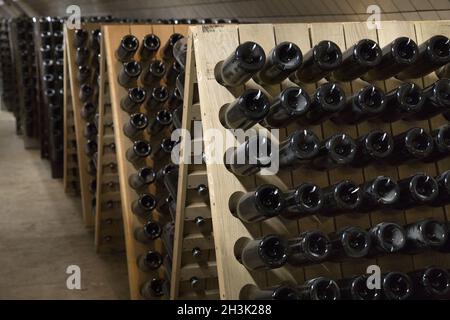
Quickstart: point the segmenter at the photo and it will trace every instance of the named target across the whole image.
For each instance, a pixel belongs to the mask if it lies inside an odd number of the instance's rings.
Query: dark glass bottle
[[[407,178],[397,181],[400,189],[400,196],[399,200],[394,204],[394,208],[404,210],[422,205],[426,205],[432,203],[437,197],[439,193],[439,188],[437,182],[434,178],[423,173],[417,173]]]
[[[129,60],[133,59],[134,55],[139,47],[139,41],[135,36],[131,35],[127,35],[122,38],[119,46],[116,51],[116,56],[119,61],[124,62],[131,61]]]
[[[154,34],[147,34],[144,38],[142,42],[142,46],[140,50],[140,53],[141,61],[147,61],[153,59],[157,53],[160,47],[160,41],[159,37]]]
[[[401,272],[391,272],[382,275],[381,283],[383,299],[388,300],[406,300],[410,298],[414,290],[412,281],[410,277],[406,274]]]
[[[385,96],[381,89],[372,85],[368,85],[360,90],[353,96],[348,98],[343,109],[339,112],[334,114],[331,118],[332,121],[338,124],[354,125],[378,116],[383,113],[386,107],[386,101]]]
[[[128,89],[128,95],[121,99],[120,105],[122,109],[123,110],[129,113],[133,113],[137,111],[142,103],[145,101],[147,94],[144,88],[137,87]]]
[[[331,41],[321,41],[304,55],[302,65],[295,73],[290,76],[291,81],[295,83],[312,83],[317,82],[328,75],[333,71],[340,67],[342,60],[342,53],[338,45]]]
[[[381,290],[377,289],[369,289],[367,285],[367,281],[368,275],[357,276],[352,278],[342,279],[338,280],[337,283],[340,288],[341,295],[343,300],[379,300],[381,296]]]
[[[94,96],[94,88],[91,86],[87,84],[83,84],[80,88],[79,97],[80,101],[84,103],[85,102],[90,99]]]
[[[393,178],[386,176],[379,176],[374,179],[370,181],[363,183],[360,187],[362,190],[362,202],[360,206],[359,211],[364,212],[368,212],[376,210],[381,208],[388,207],[395,205],[400,198],[400,189],[397,183]]]
[[[85,151],[86,155],[91,156],[93,156],[96,151],[97,153],[97,142],[94,140],[87,140],[87,141],[85,145]]]
[[[341,229],[334,233],[329,235],[331,243],[331,252],[328,260],[336,261],[340,262],[364,257],[368,255],[371,247],[371,237],[369,232],[359,227],[354,226],[350,226]]]
[[[49,44],[45,45],[42,45],[40,49],[41,55],[43,60],[44,59],[51,59],[52,57],[52,46]]]
[[[238,218],[247,223],[252,223],[262,221],[273,217],[279,215],[285,206],[285,202],[283,192],[277,187],[273,185],[265,184],[260,186],[254,191],[244,194],[239,200],[236,206],[236,210],[235,214]]]
[[[446,124],[430,132],[434,142],[434,147],[432,153],[423,161],[428,162],[436,162],[449,156],[450,154],[450,124]]]
[[[361,204],[362,200],[362,193],[361,188],[351,181],[349,180],[343,180],[325,188],[323,188],[324,198],[324,204],[321,211],[321,214],[327,216],[333,216],[341,214],[351,213],[353,211],[358,210]]]
[[[140,291],[141,296],[147,299],[155,299],[160,298],[165,295],[167,295],[169,289],[169,285],[168,281],[162,279],[156,278],[154,278],[146,282],[141,286]]]
[[[171,88],[175,87],[177,78],[180,73],[183,72],[183,67],[176,61],[174,61],[168,69],[166,74],[165,77],[165,82],[166,86]]]
[[[129,148],[126,152],[126,157],[128,161],[129,161],[136,166],[139,167],[151,153],[152,149],[150,143],[146,141],[142,140],[138,140],[133,143],[133,146]]]
[[[265,52],[261,46],[254,42],[245,42],[240,44],[230,56],[224,60],[219,62],[215,67],[214,72],[216,80],[223,86],[234,87],[240,86],[244,84],[263,68],[266,60]]]
[[[183,98],[182,94],[178,88],[175,88],[172,93],[169,97],[167,101],[167,106],[172,110],[177,108],[183,105]]]
[[[380,63],[374,68],[368,71],[362,78],[367,81],[384,80],[396,75],[410,66],[414,65],[418,57],[418,46],[412,39],[405,37],[399,37],[384,47],[382,49],[382,57]]]
[[[393,137],[394,141],[394,149],[392,153],[386,160],[388,162],[393,165],[399,165],[404,163],[409,162],[426,159],[430,155],[433,150],[433,141],[432,137],[421,128],[413,128],[408,130]]]
[[[301,124],[307,126],[319,124],[330,118],[334,114],[341,111],[345,106],[346,98],[344,90],[337,83],[329,82],[319,86],[312,97],[310,107],[306,113],[299,117],[297,121]]]
[[[353,162],[356,152],[356,143],[351,137],[346,134],[336,134],[325,140],[321,141],[319,148],[319,152],[317,156],[310,162],[309,166],[318,170],[332,169],[336,167],[343,166],[347,165]]]
[[[90,52],[89,48],[85,47],[79,47],[81,48],[77,48],[76,53],[75,62],[77,66],[80,66],[88,64],[88,61],[90,56]]]
[[[261,85],[274,85],[280,83],[287,78],[301,66],[303,59],[302,53],[299,47],[295,44],[291,42],[281,42],[269,52],[264,67],[252,78]]]
[[[298,166],[302,166],[309,162],[316,157],[319,153],[320,140],[311,130],[305,129],[303,130],[298,130],[293,133],[285,140],[280,143],[279,148],[279,164],[280,168],[288,167],[292,169]]]
[[[268,113],[270,108],[270,104],[268,99],[262,91],[254,89],[247,90],[239,97],[234,101],[228,104],[221,109],[219,114],[222,125],[229,129],[241,129],[246,130],[252,127],[257,123],[264,119]]]
[[[95,123],[91,122],[86,122],[84,129],[83,135],[88,139],[94,139],[96,135],[97,137],[98,132]]]
[[[148,118],[145,114],[141,113],[135,113],[130,116],[130,117],[129,121],[124,124],[123,129],[124,134],[129,138],[134,141],[138,137],[142,135],[142,133],[147,126],[148,124]]]
[[[153,195],[149,194],[140,194],[138,199],[134,200],[131,205],[132,211],[135,215],[142,217],[148,217],[149,214],[156,208],[157,200]]]
[[[402,80],[422,77],[432,72],[442,66],[450,62],[450,39],[442,35],[435,35],[418,46],[418,57],[415,63],[399,73],[396,77]]]
[[[138,77],[141,73],[142,68],[140,62],[134,60],[123,63],[123,64],[122,68],[119,73],[118,77],[118,81],[120,85],[126,88],[136,87]]]
[[[288,219],[298,219],[318,213],[322,208],[324,200],[324,196],[321,188],[314,184],[310,183],[302,183],[297,187],[293,190],[289,191],[285,194],[285,207],[281,214],[282,217]]]
[[[356,153],[353,160],[351,164],[354,167],[364,167],[371,163],[376,163],[381,160],[388,158],[392,153],[394,149],[394,141],[392,137],[388,132],[380,130],[373,130],[363,136],[359,137],[356,141]]]
[[[271,142],[268,137],[256,135],[251,137],[245,142],[239,146],[227,151],[225,155],[225,165],[228,170],[234,174],[240,176],[249,176],[257,173],[262,169],[271,166]]]
[[[425,219],[423,220],[409,224],[404,227],[406,232],[406,245],[404,250],[409,253],[414,254],[428,250],[435,250],[441,248],[446,243],[448,235],[448,231],[446,224],[440,222],[433,219]]]
[[[164,109],[157,112],[155,117],[150,123],[148,127],[148,133],[152,136],[154,136],[160,134],[165,129],[169,127],[172,122],[173,118],[172,114],[169,110],[165,109]]]
[[[437,75],[439,79],[448,78],[446,79],[450,78],[450,63],[446,63],[448,64],[442,67],[437,70],[436,71],[436,75]]]
[[[177,200],[178,182],[178,174],[179,170],[177,165],[175,168],[166,173],[163,180],[164,184],[165,187],[173,199]]]
[[[166,161],[170,160],[173,148],[176,146],[178,142],[176,141],[171,140],[171,138],[163,138],[159,144],[158,144],[153,153],[152,158],[156,161],[164,163]]]
[[[158,86],[166,71],[166,69],[165,65],[162,61],[158,60],[152,60],[146,70],[141,76],[141,80],[144,85],[149,87]]]
[[[165,44],[160,50],[161,58],[167,63],[173,63],[174,60],[173,49],[177,41],[185,37],[181,34],[175,33],[170,36],[168,40]]]
[[[136,190],[142,190],[142,189],[147,187],[151,184],[155,182],[156,178],[156,174],[154,170],[152,168],[146,167],[142,167],[135,173],[131,175],[130,175],[128,180],[130,187],[131,187]]]
[[[84,46],[86,43],[89,35],[87,30],[81,29],[77,29],[74,33],[74,46],[77,48]]]
[[[435,206],[442,206],[446,205],[450,203],[450,170],[448,170],[443,172],[435,178],[438,184],[439,191],[438,196],[434,199],[430,205]]]
[[[309,96],[303,88],[295,87],[289,87],[291,88],[284,89],[275,99],[272,103],[269,111],[264,121],[265,125],[275,128],[286,127],[287,125],[303,115],[309,110],[311,101]]]
[[[84,83],[88,82],[91,77],[91,69],[89,66],[85,65],[78,67],[77,78],[80,84],[84,84]]]
[[[163,257],[159,252],[151,250],[149,250],[144,254],[140,255],[137,260],[137,264],[140,270],[144,272],[149,272],[149,271],[158,269],[162,264],[163,262]]]
[[[289,284],[281,284],[276,286],[268,288],[261,289],[254,285],[247,285],[242,288],[239,295],[239,300],[299,300],[300,298],[297,289],[293,286]]]
[[[91,194],[95,195],[97,190],[97,180],[95,179],[93,179],[89,182],[88,187],[88,188]]]
[[[323,277],[319,277],[307,281],[303,284],[296,287],[299,292],[300,296],[300,300],[306,300],[329,301],[340,300],[340,289],[336,282],[330,279]]]
[[[373,257],[381,254],[385,254],[394,253],[400,251],[405,247],[406,241],[406,232],[403,227],[397,224],[388,222],[381,222],[369,230],[372,240],[372,247],[370,251],[369,256]]]
[[[164,179],[166,175],[173,171],[177,170],[177,166],[171,163],[169,163],[161,168],[161,169],[157,171],[156,180],[157,183],[161,186],[165,185],[164,184]]]
[[[413,299],[422,300],[444,300],[447,298],[450,291],[450,275],[448,271],[442,268],[432,266],[424,269],[412,271],[413,272],[408,273],[414,285]]]
[[[288,263],[293,266],[299,267],[321,263],[326,261],[330,256],[332,247],[330,240],[327,235],[326,235],[320,231],[313,230],[315,231],[308,231],[300,233],[297,237],[288,240],[289,248]]]
[[[96,29],[91,31],[91,44],[94,51],[98,53],[99,51],[100,53],[100,47],[102,36],[101,30],[100,29]]]
[[[450,79],[440,79],[433,84],[423,89],[423,93],[426,98],[426,101],[418,111],[411,115],[406,118],[409,120],[426,120],[431,118],[439,114],[447,112],[450,110]]]
[[[372,68],[375,68],[381,61],[382,51],[378,44],[374,41],[370,39],[362,39],[345,51],[342,55],[342,64],[335,70],[331,73],[331,79],[338,81],[345,82],[355,80],[363,75]]]
[[[249,270],[253,271],[256,270],[264,270],[280,268],[287,262],[288,256],[288,243],[277,235],[267,235],[261,239],[249,240],[237,255],[238,260]]]
[[[163,106],[166,101],[167,101],[169,96],[169,92],[166,86],[160,86],[153,88],[151,95],[148,100],[147,103],[146,108],[150,111],[155,111]]]

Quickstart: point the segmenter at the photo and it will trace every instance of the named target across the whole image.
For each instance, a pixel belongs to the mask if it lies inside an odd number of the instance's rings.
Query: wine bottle
[[[155,117],[150,123],[148,127],[148,132],[151,136],[155,136],[159,134],[164,131],[164,129],[168,128],[172,122],[173,118],[172,114],[169,110],[165,109],[163,109],[157,112]]]
[[[178,88],[175,88],[172,93],[169,97],[167,101],[167,105],[169,108],[171,110],[175,109],[183,105],[183,98],[182,94]],[[177,80],[179,78],[178,76]]]
[[[282,267],[287,262],[288,256],[288,243],[277,235],[267,235],[260,239],[249,240],[241,249],[237,256],[238,260],[250,271],[275,269]]]
[[[168,281],[162,279],[156,278],[152,278],[152,279],[146,282],[141,286],[140,291],[141,296],[147,299],[154,299],[159,298],[165,295],[167,295],[169,289],[169,285]]]
[[[445,158],[450,155],[450,124],[445,124],[430,132],[430,134],[433,139],[434,143],[434,147],[432,153],[423,161],[428,162],[436,162]]]
[[[94,96],[94,88],[91,86],[87,84],[82,84],[84,85],[81,85],[79,93],[79,98],[82,103],[86,102]]]
[[[413,299],[422,300],[444,300],[447,298],[450,291],[450,275],[448,271],[442,268],[432,266],[424,269],[416,270],[408,273],[414,285]]]
[[[131,187],[136,190],[141,190],[147,187],[151,184],[155,182],[156,178],[156,174],[155,172],[152,168],[146,167],[141,167],[137,172],[129,176],[128,182],[129,182],[130,187]]]
[[[85,65],[78,67],[77,78],[80,84],[84,84],[84,83],[88,82],[91,77],[91,70],[89,66]]]
[[[382,55],[380,63],[375,67],[369,70],[366,74],[361,77],[365,80],[369,82],[377,80],[385,80],[396,75],[410,66],[414,65],[418,58],[418,52],[419,50],[417,44],[411,39],[407,37],[399,37],[382,48]]]
[[[167,71],[165,75],[165,82],[166,86],[171,88],[175,87],[177,78],[180,73],[183,72],[183,67],[176,61],[174,61],[170,66]]]
[[[439,188],[437,182],[434,178],[423,173],[417,173],[409,177],[399,180],[398,183],[400,191],[400,197],[398,201],[394,204],[394,208],[404,210],[422,205],[426,205],[432,203],[437,197],[439,193]]]
[[[160,186],[164,186],[164,177],[172,171],[174,171],[178,169],[177,166],[171,163],[169,163],[161,168],[161,169],[157,171],[156,177],[156,181]]]
[[[137,87],[128,89],[128,95],[121,99],[120,105],[122,109],[123,110],[129,113],[133,113],[137,111],[142,103],[145,101],[147,94],[144,88]]]
[[[450,39],[442,35],[434,35],[426,41],[419,45],[418,50],[418,57],[415,63],[402,71],[396,77],[401,80],[417,78],[423,77],[444,65],[450,62]]]
[[[146,106],[147,110],[152,111],[156,111],[156,110],[161,108],[168,99],[169,95],[169,92],[166,86],[159,86],[152,89],[151,95],[148,100]]]
[[[369,232],[359,227],[353,226],[349,226],[341,229],[334,233],[329,236],[331,243],[331,248],[330,253],[329,260],[340,262],[366,257],[369,253],[372,244],[371,237]]]
[[[346,134],[335,134],[327,139],[320,142],[319,151],[316,157],[310,162],[309,166],[315,169],[319,170],[332,169],[340,166],[344,166],[352,163],[355,157],[356,151],[356,143],[351,137]]]
[[[174,60],[173,49],[177,41],[185,37],[181,34],[175,33],[170,36],[168,40],[165,44],[160,50],[160,53],[163,60],[168,64],[173,63]]]
[[[147,61],[153,59],[156,55],[160,47],[160,39],[157,35],[153,34],[147,34],[144,38],[142,42],[143,43],[140,52],[141,61]]]
[[[285,140],[280,143],[279,148],[279,164],[281,168],[287,167],[293,170],[295,167],[304,165],[309,162],[316,157],[319,153],[320,140],[311,130],[305,129],[303,130],[298,130],[293,133]]]
[[[240,176],[249,176],[257,173],[262,169],[271,166],[271,142],[268,137],[256,135],[251,137],[245,142],[239,146],[226,151],[225,158],[225,165],[228,170],[234,174]]]
[[[126,157],[128,161],[129,161],[136,166],[140,166],[144,161],[151,153],[152,149],[150,143],[144,140],[138,140],[133,143],[133,145],[126,152]]]
[[[270,104],[268,99],[262,91],[254,89],[247,90],[239,97],[234,101],[221,108],[219,116],[223,126],[229,129],[239,129],[246,130],[252,127],[257,123],[264,119],[268,113],[270,108]]]
[[[324,198],[324,203],[321,211],[321,215],[330,216],[334,216],[336,215],[350,213],[359,209],[362,201],[362,193],[361,188],[351,181],[349,180],[342,180],[330,186],[323,188]]]
[[[381,254],[387,254],[394,253],[400,251],[405,247],[406,241],[406,232],[403,227],[397,224],[388,222],[381,222],[369,230],[372,240],[372,247],[369,254],[370,257],[375,257]]]
[[[52,46],[49,44],[45,45],[42,45],[40,49],[40,54],[41,52],[42,59],[51,59],[52,57]]]
[[[290,219],[298,219],[318,213],[322,208],[324,200],[323,190],[316,185],[311,183],[302,183],[293,190],[288,191],[285,195],[285,208],[282,210],[281,215],[283,218]]]
[[[135,113],[130,116],[130,117],[129,121],[124,124],[123,129],[124,134],[133,141],[138,137],[142,136],[142,134],[144,130],[148,125],[148,118],[145,114],[141,113]]]
[[[354,277],[343,279],[338,280],[337,283],[340,288],[341,295],[343,300],[379,300],[381,297],[381,290],[377,289],[369,289],[367,284],[368,276],[366,275],[362,275]]]
[[[328,82],[319,86],[312,97],[309,110],[297,119],[300,124],[307,126],[319,124],[330,118],[334,114],[341,111],[345,106],[346,97],[343,88],[336,83],[332,82]]]
[[[277,187],[273,185],[265,184],[260,186],[254,191],[243,194],[238,201],[236,207],[235,214],[238,218],[247,223],[252,223],[262,221],[273,217],[279,215],[285,206],[285,202],[283,192]]]
[[[93,156],[94,153],[97,152],[97,142],[94,140],[87,140],[87,141],[85,145],[85,151],[86,155],[91,156]]]
[[[289,249],[289,253],[287,262],[292,266],[301,267],[325,262],[329,258],[332,248],[330,240],[327,235],[326,235],[320,231],[313,230],[300,233],[297,237],[288,240]]]
[[[332,115],[331,120],[337,124],[354,125],[378,116],[386,109],[386,103],[385,96],[381,89],[372,85],[368,85],[360,90],[354,95],[348,98],[343,109],[339,112]]]
[[[272,287],[261,289],[254,285],[247,285],[242,288],[239,295],[239,300],[300,300],[300,298],[297,289],[293,286],[289,284],[280,284]]]
[[[136,215],[143,218],[148,217],[148,216],[156,207],[157,200],[156,199],[153,195],[149,194],[140,194],[138,198],[132,202],[131,209],[132,207],[132,212]]]
[[[295,87],[290,87],[285,89],[275,98],[270,107],[268,114],[264,120],[264,125],[276,128],[284,127],[309,111],[311,101],[309,96],[303,88]]]
[[[158,269],[162,264],[163,262],[163,257],[159,252],[151,250],[149,250],[144,254],[140,255],[137,260],[137,264],[140,270],[144,272],[149,272],[149,271]]]
[[[90,56],[90,52],[89,48],[85,47],[80,47],[76,49],[76,51],[75,62],[77,66],[80,66],[88,64],[89,58]]]
[[[86,43],[89,35],[87,30],[81,29],[76,29],[74,33],[74,46],[77,48],[84,46]]]
[[[166,68],[164,63],[162,61],[158,60],[152,60],[147,68],[141,77],[141,81],[145,86],[150,87],[158,86],[161,80],[166,72]]]
[[[266,58],[265,53],[262,47],[256,43],[248,41],[240,44],[230,56],[224,60],[219,62],[215,67],[214,72],[217,82],[224,86],[233,87],[237,87],[243,85],[264,67]]]
[[[88,187],[88,188],[91,194],[95,195],[96,194],[97,186],[97,180],[95,179],[93,179],[89,182]]]
[[[96,125],[92,122],[86,122],[84,129],[84,130],[83,134],[85,138],[90,139],[96,138],[94,137],[97,136],[98,133]]]
[[[442,67],[437,70],[436,71],[436,75],[437,75],[439,79],[448,78],[446,79],[450,78],[450,63],[447,63],[446,65]]]
[[[371,163],[376,163],[390,157],[394,149],[394,142],[393,138],[390,133],[386,131],[380,130],[375,129],[364,135],[360,137],[356,141],[356,152],[353,160],[351,163],[351,167],[364,167]]]
[[[385,160],[392,165],[399,165],[404,163],[409,162],[426,159],[430,155],[433,150],[433,141],[432,137],[421,128],[416,127],[408,130],[393,137],[394,141],[394,149],[390,156]]]
[[[437,207],[446,205],[450,203],[450,170],[448,170],[443,172],[435,178],[438,184],[438,196],[434,199],[430,205],[435,206]]]
[[[164,186],[175,201],[177,199],[178,183],[178,166],[176,166],[176,167],[165,174],[163,181],[164,179]]]
[[[335,81],[346,82],[354,80],[360,77],[371,69],[376,67],[381,61],[382,53],[381,49],[377,43],[370,39],[362,39],[342,53],[342,64],[337,69],[333,71],[330,78]]]
[[[177,145],[179,141],[174,141],[170,139],[172,138],[163,138],[156,148],[152,155],[152,158],[156,161],[161,162],[165,162],[171,159],[172,152],[173,148]]]
[[[333,71],[340,67],[342,60],[342,53],[338,45],[331,41],[321,41],[304,55],[302,66],[293,74],[288,78],[295,83],[312,83],[317,82],[328,75]]]
[[[383,299],[388,300],[406,300],[410,298],[413,292],[413,284],[411,278],[407,274],[400,272],[390,272],[382,275],[381,281]]]
[[[134,55],[139,47],[139,41],[135,36],[131,35],[126,35],[121,39],[119,47],[116,50],[116,55],[117,59],[121,62],[125,62],[129,61],[133,59]]]
[[[364,212],[368,212],[383,208],[388,207],[395,205],[400,198],[400,189],[397,183],[393,178],[386,176],[379,176],[374,179],[370,181],[363,183],[360,187],[362,191],[362,202],[360,206],[359,211]]]
[[[118,80],[119,84],[125,88],[131,88],[136,86],[137,82],[137,80],[141,72],[142,68],[140,62],[134,60],[123,63],[122,69],[120,71],[118,76]]]
[[[102,36],[101,30],[100,29],[96,29],[91,31],[91,45],[94,51],[98,53],[100,52],[100,47]]]
[[[406,244],[404,251],[408,253],[413,254],[419,253],[428,250],[435,250],[441,248],[446,243],[448,234],[448,230],[445,224],[433,219],[425,219],[423,220],[409,224],[404,227],[406,232]]]
[[[300,296],[300,300],[306,300],[329,301],[340,300],[340,289],[336,282],[330,279],[323,277],[319,277],[307,281],[303,284],[296,287],[299,292]]]
[[[254,80],[261,85],[274,85],[280,83],[287,78],[301,66],[303,59],[302,53],[299,47],[292,42],[286,42],[282,42],[275,46],[269,53],[263,68],[257,74],[253,76]]]

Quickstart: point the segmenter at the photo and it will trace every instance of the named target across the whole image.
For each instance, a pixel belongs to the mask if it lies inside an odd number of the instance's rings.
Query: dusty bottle
[[[297,237],[288,240],[289,248],[289,254],[287,262],[291,265],[297,267],[322,263],[328,259],[331,253],[332,248],[330,240],[327,235],[326,235],[320,231],[313,230],[300,233]]]
[[[288,167],[292,169],[296,167],[304,165],[316,157],[319,154],[320,140],[311,130],[305,129],[303,130],[298,130],[293,133],[285,140],[280,143],[279,148],[279,162],[280,168]]]
[[[142,42],[142,46],[140,50],[140,56],[142,61],[146,61],[150,60],[154,58],[157,52],[160,47],[160,41],[159,37],[154,34],[147,34],[144,38]]]
[[[390,156],[385,160],[392,165],[399,165],[407,162],[411,162],[425,159],[430,156],[433,150],[433,141],[432,137],[421,128],[413,128],[408,130],[393,137],[394,141],[394,149]]]
[[[136,190],[142,190],[142,189],[147,187],[151,184],[155,182],[156,178],[156,174],[154,170],[152,168],[146,167],[142,167],[135,173],[131,175],[130,175],[128,180],[130,187],[131,187]]]
[[[132,212],[136,215],[140,217],[147,217],[156,207],[157,200],[153,195],[149,194],[140,194],[138,198],[132,202],[131,209],[132,207]]]
[[[133,143],[133,145],[126,152],[126,157],[128,161],[129,161],[136,166],[140,166],[144,161],[151,153],[152,149],[150,143],[144,140],[138,140]]]
[[[393,206],[400,198],[400,189],[397,183],[393,178],[386,176],[379,176],[374,179],[370,181],[364,183],[360,186],[362,190],[362,202],[360,206],[359,211],[364,212],[368,212],[387,207]]]
[[[149,271],[158,269],[162,264],[163,262],[163,257],[159,252],[151,250],[149,250],[144,254],[140,255],[137,260],[137,264],[140,270],[145,272],[149,272]]]
[[[329,236],[331,243],[330,257],[327,259],[340,262],[364,257],[368,255],[371,247],[371,237],[368,231],[358,227],[353,226],[349,226],[341,229],[334,233]]]
[[[414,290],[413,285],[411,279],[407,274],[399,272],[391,272],[382,275],[381,283],[383,299],[388,300],[406,300],[410,298]]]
[[[129,88],[136,87],[137,81],[138,78],[141,73],[142,69],[140,62],[133,60],[123,63],[122,69],[120,71],[118,77],[118,81],[120,85],[126,88]]]
[[[450,275],[448,271],[442,268],[432,266],[424,269],[416,270],[408,273],[414,285],[413,299],[428,300],[439,300],[446,299],[450,291]]]
[[[155,111],[163,106],[166,101],[168,100],[169,96],[169,92],[166,86],[160,86],[153,88],[153,89],[149,98],[146,105],[147,110],[151,111]]]
[[[367,275],[357,276],[352,278],[342,279],[338,280],[337,283],[340,288],[341,295],[343,300],[379,300],[381,296],[381,290],[377,289],[369,289],[367,285],[367,281],[368,277]]]
[[[170,36],[168,40],[165,44],[160,50],[162,59],[167,63],[173,63],[174,60],[173,49],[177,41],[185,37],[181,34],[175,33]]]
[[[131,61],[129,60],[133,59],[134,55],[139,47],[139,41],[135,36],[131,35],[127,35],[122,38],[119,46],[116,51],[116,56],[119,61],[124,62]]]
[[[142,135],[142,133],[147,126],[148,124],[148,118],[145,114],[141,113],[135,113],[131,115],[129,121],[124,124],[123,129],[124,134],[129,138],[134,141],[136,138]]]
[[[128,89],[128,95],[121,99],[120,105],[123,110],[129,113],[133,113],[138,111],[141,104],[145,101],[147,94],[144,88],[136,87]]]
[[[423,161],[428,162],[436,162],[445,158],[450,155],[450,124],[445,124],[440,127],[430,132],[430,134],[433,139],[434,143],[434,147],[432,153]]]
[[[329,301],[340,300],[340,289],[336,282],[330,279],[323,277],[319,277],[307,281],[303,284],[296,287],[299,292],[300,296],[300,300],[306,300]]]
[[[400,189],[400,197],[398,201],[394,204],[394,208],[404,210],[422,205],[426,205],[432,203],[437,197],[439,193],[439,189],[437,181],[434,178],[423,173],[417,173],[407,178],[397,181]]]
[[[158,60],[152,60],[149,65],[146,69],[142,74],[141,78],[141,82],[146,86],[150,87],[154,86],[158,86],[166,71],[166,69],[165,65],[162,61]]]
[[[321,211],[321,215],[329,216],[333,216],[341,214],[350,213],[356,210],[360,207],[362,200],[362,193],[361,188],[351,181],[349,180],[344,180],[327,187],[323,188],[324,198],[324,203]]]
[[[314,157],[308,166],[318,170],[332,169],[340,166],[344,166],[352,163],[355,157],[356,151],[356,143],[351,137],[346,134],[336,134],[325,140],[321,141],[319,149],[318,155]]]
[[[277,235],[267,235],[261,239],[249,240],[241,249],[237,254],[238,259],[247,269],[252,271],[257,270],[264,270],[280,268],[287,262],[288,256],[288,243]]]
[[[282,284],[269,288],[261,289],[254,285],[247,285],[242,288],[239,295],[239,300],[299,300],[300,298],[298,292],[294,286],[287,284]]]
[[[388,132],[380,130],[373,130],[363,136],[359,137],[356,141],[356,153],[354,158],[351,164],[354,167],[364,167],[371,163],[376,163],[389,157],[392,153],[394,149],[394,141],[392,137]]]
[[[173,148],[178,144],[178,141],[171,140],[171,138],[163,138],[160,142],[156,147],[154,153],[153,151],[152,158],[156,161],[165,163],[163,162],[170,160]]]
[[[160,134],[165,129],[169,127],[172,122],[173,118],[172,114],[169,110],[165,109],[164,109],[157,112],[155,117],[150,123],[148,127],[148,133],[153,136]]]
[[[406,244],[404,251],[411,254],[415,254],[427,250],[435,250],[439,249],[444,246],[447,240],[448,235],[448,231],[446,224],[433,219],[425,219],[423,220],[409,224],[404,227],[406,232]]]
[[[322,208],[324,200],[324,196],[321,188],[314,184],[310,183],[302,183],[297,187],[293,190],[288,191],[285,195],[285,207],[281,214],[282,217],[288,219],[298,219],[318,213]]]
[[[388,222],[381,222],[369,230],[372,240],[372,247],[369,254],[370,257],[374,257],[383,254],[387,254],[394,253],[400,251],[405,247],[406,241],[406,232],[403,227],[397,224]]]

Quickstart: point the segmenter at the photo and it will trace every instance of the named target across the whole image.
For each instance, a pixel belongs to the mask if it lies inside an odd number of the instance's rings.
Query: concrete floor
[[[125,299],[129,298],[125,255],[99,255],[94,252],[93,232],[84,227],[81,217],[81,206],[79,198],[69,196],[64,193],[62,180],[51,180],[48,161],[41,159],[39,150],[24,150],[22,139],[15,135],[15,122],[11,114],[0,110],[0,299]],[[70,265],[78,265],[81,269],[81,290],[69,290],[66,286],[66,268]]]

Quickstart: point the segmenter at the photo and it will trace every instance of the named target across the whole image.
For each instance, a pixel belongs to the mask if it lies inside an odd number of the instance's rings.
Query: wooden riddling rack
[[[396,167],[380,167],[370,166],[362,169],[340,168],[328,172],[316,171],[312,173],[306,170],[282,171],[276,176],[237,177],[228,171],[223,164],[207,164],[207,172],[215,247],[215,252],[220,295],[220,299],[238,299],[240,290],[245,284],[255,284],[262,288],[288,281],[301,284],[306,280],[319,276],[326,276],[336,279],[364,274],[367,266],[376,263],[385,271],[409,271],[429,265],[450,267],[450,256],[434,252],[428,252],[413,256],[402,254],[391,255],[369,260],[365,259],[342,263],[327,263],[301,268],[285,267],[265,272],[250,273],[234,256],[234,245],[241,237],[256,238],[269,234],[280,234],[290,239],[302,231],[317,229],[329,233],[348,225],[352,225],[367,228],[383,221],[395,222],[402,225],[430,217],[443,221],[448,220],[449,207],[443,208],[420,207],[404,211],[384,210],[356,216],[344,215],[333,218],[308,218],[287,223],[275,217],[258,224],[245,225],[229,211],[229,198],[237,191],[247,192],[264,183],[272,183],[287,191],[302,182],[312,182],[324,187],[343,179],[350,179],[357,183],[370,180],[379,175],[387,175],[396,178],[404,178],[421,171],[433,176],[449,168],[450,160],[446,159],[436,164],[409,164]],[[220,26],[197,26],[191,28],[194,55],[188,55],[190,64],[195,66],[195,77],[186,77],[185,88],[192,88],[197,77],[203,130],[215,129],[226,133],[219,120],[219,110],[223,105],[232,102],[245,88],[238,88],[232,93],[216,81],[214,75],[215,64],[229,56],[241,42],[253,41],[261,45],[267,54],[278,42],[291,41],[297,44],[304,54],[315,44],[322,40],[332,40],[342,48],[348,48],[361,39],[368,38],[377,41],[382,47],[398,37],[407,36],[421,43],[433,35],[440,34],[450,36],[450,25],[449,21],[421,22],[393,22],[383,22],[380,30],[368,30],[366,23],[272,24]],[[367,122],[354,126],[338,126],[330,121],[310,128],[321,138],[326,138],[337,132],[344,132],[355,138],[379,127],[395,134],[416,126],[428,129],[437,127],[445,122],[443,116],[437,116],[429,121],[411,122],[400,121],[390,124]],[[348,97],[368,83],[359,80],[342,84]],[[285,80],[282,84],[263,88],[272,97],[278,94],[282,88],[293,86],[291,82]],[[375,84],[388,92],[399,85],[399,81],[392,79]],[[422,86],[432,84],[437,78],[433,74],[413,82]],[[281,139],[299,127],[291,125],[280,133]],[[248,88],[262,88],[251,79],[244,87]],[[304,86],[310,95],[316,90],[317,84]],[[205,151],[208,157],[211,148],[205,141]],[[182,210],[183,204],[178,203],[177,210]],[[266,130],[263,126],[257,125],[258,130]],[[180,182],[187,177],[180,176]]]
[[[120,195],[128,270],[130,293],[131,299],[142,299],[140,289],[143,284],[154,278],[167,279],[167,275],[162,267],[155,271],[143,272],[138,268],[136,261],[139,256],[149,250],[155,249],[164,254],[164,250],[161,239],[157,239],[151,244],[145,245],[136,241],[134,237],[135,228],[143,227],[144,220],[134,215],[131,209],[132,202],[137,199],[139,195],[128,185],[128,177],[137,171],[133,165],[126,160],[125,154],[127,149],[132,146],[132,141],[124,135],[122,128],[129,119],[129,114],[122,110],[120,106],[120,101],[127,94],[127,90],[119,85],[117,78],[123,64],[116,59],[115,52],[123,36],[131,34],[137,37],[141,43],[145,35],[152,33],[159,37],[162,47],[174,32],[187,35],[187,27],[182,25],[123,25],[104,25],[102,29],[103,41],[105,52],[112,115],[114,127],[114,138],[116,146],[117,161],[120,189]],[[150,156],[147,161],[147,166],[151,167],[156,171],[162,167],[162,163],[154,163]],[[156,187],[153,183],[149,188],[148,192],[159,198],[163,195],[157,193]],[[154,210],[150,219],[158,221],[158,210]],[[145,132],[144,136],[146,140],[153,142]],[[139,53],[133,58],[139,60]],[[160,299],[165,299],[169,297],[165,295]]]

